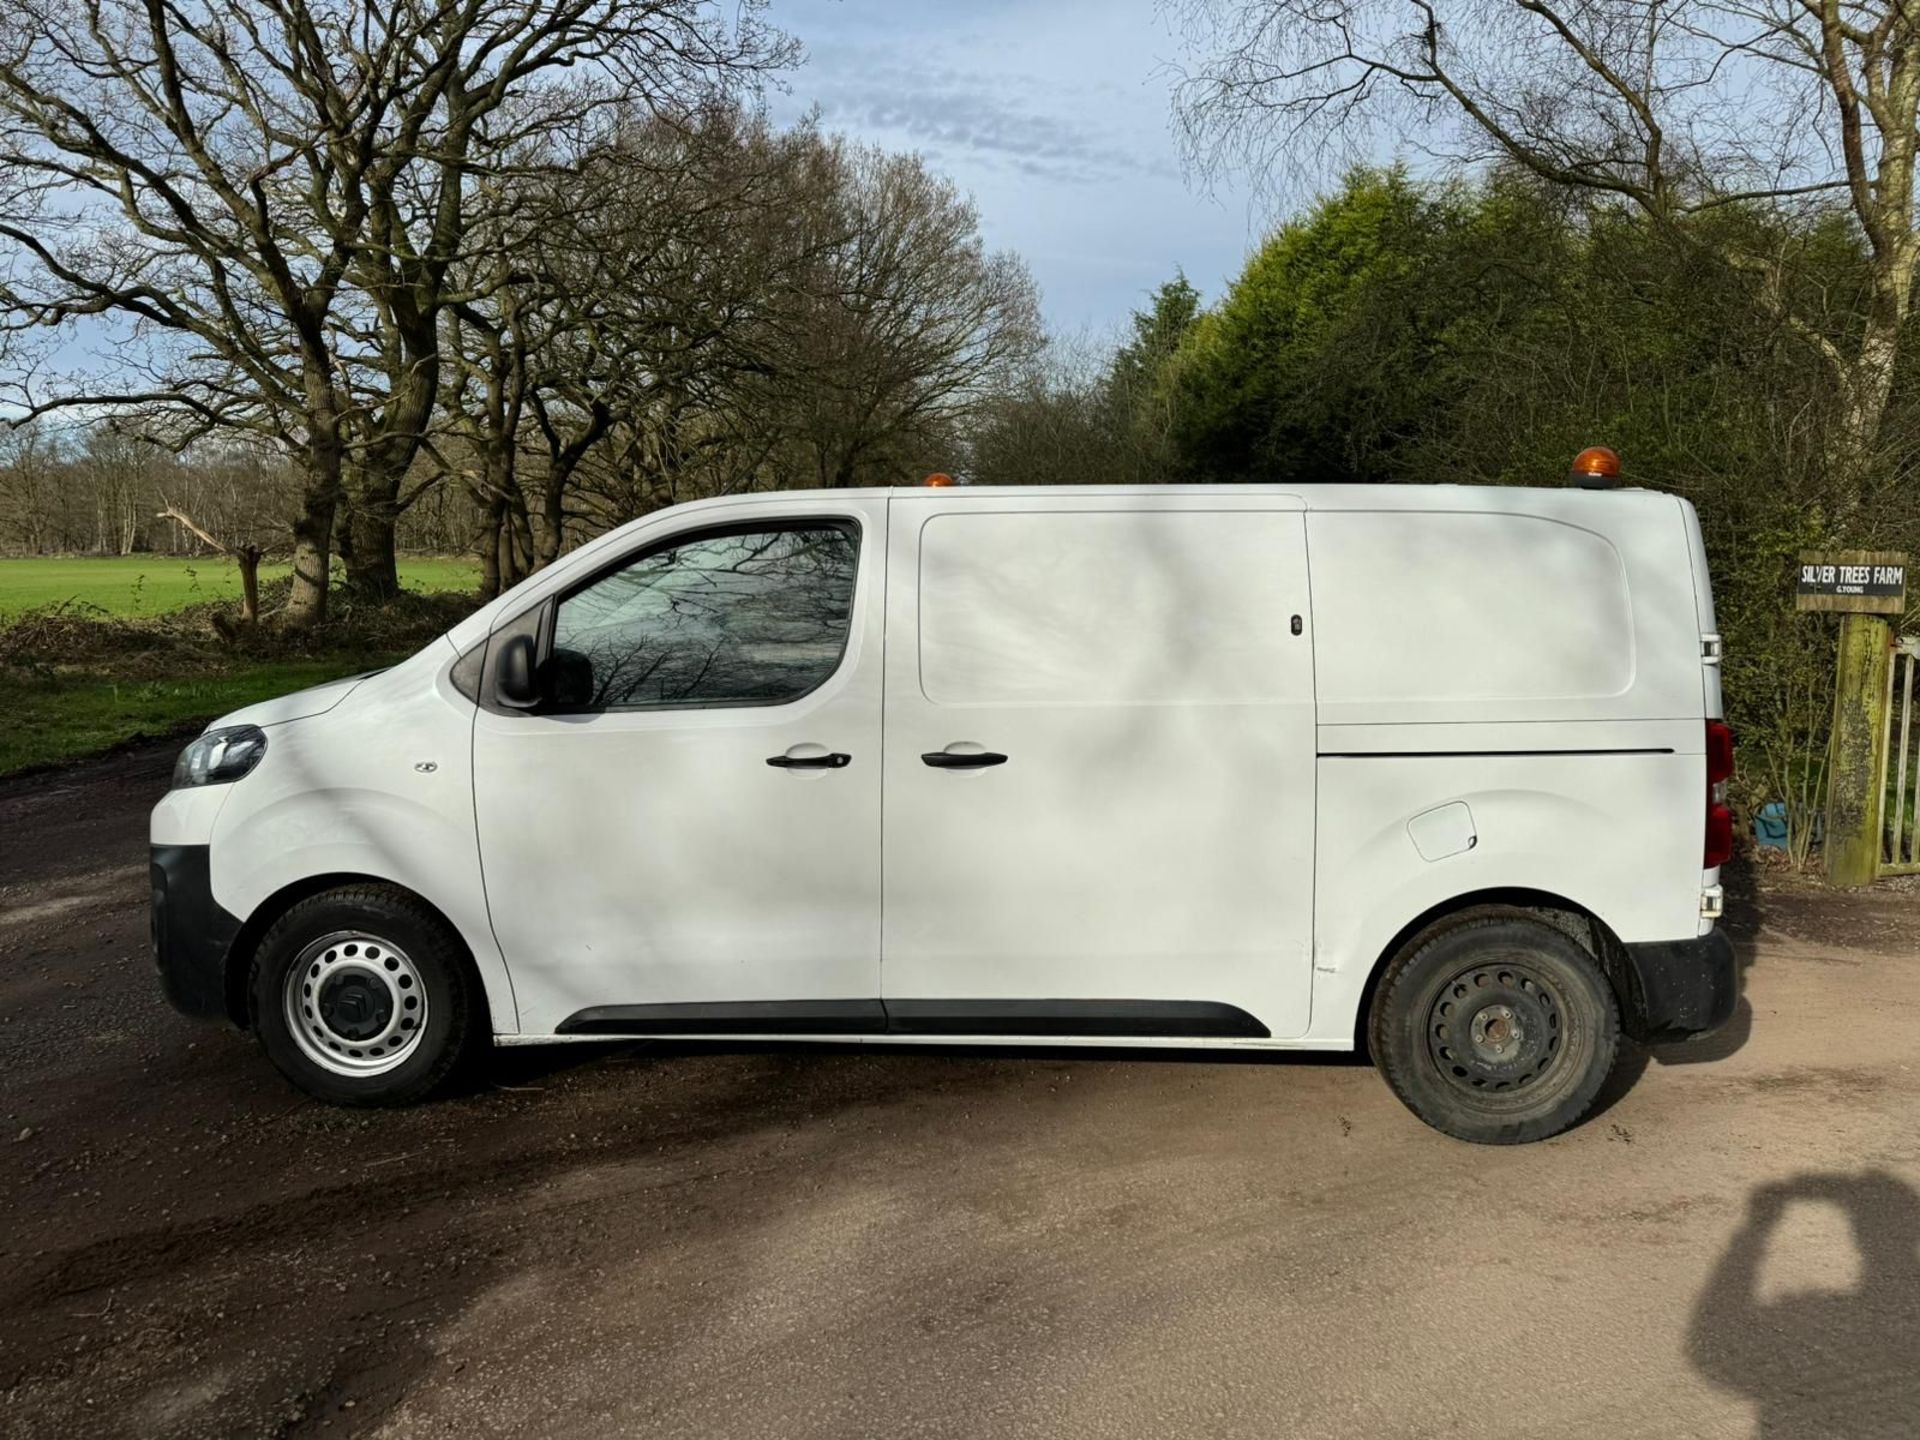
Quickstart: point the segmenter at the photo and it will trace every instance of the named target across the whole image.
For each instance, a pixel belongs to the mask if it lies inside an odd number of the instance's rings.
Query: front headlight
[[[191,742],[180,754],[173,772],[172,787],[177,789],[232,782],[248,774],[265,754],[267,740],[263,731],[254,725],[242,725],[209,731]]]

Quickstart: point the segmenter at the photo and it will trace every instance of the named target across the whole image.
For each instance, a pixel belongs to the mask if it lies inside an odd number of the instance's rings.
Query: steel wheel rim
[[[304,1056],[323,1070],[342,1077],[364,1078],[392,1071],[414,1053],[428,1021],[428,999],[423,978],[405,951],[387,938],[369,932],[350,930],[331,933],[308,944],[288,971],[283,988],[284,1021]]]
[[[1487,1103],[1497,1103],[1551,1088],[1547,1082],[1564,1070],[1563,1060],[1570,1046],[1566,1001],[1557,987],[1539,970],[1523,962],[1503,960],[1478,964],[1458,971],[1437,990],[1428,1011],[1426,1029],[1428,1052],[1438,1074],[1453,1089]]]

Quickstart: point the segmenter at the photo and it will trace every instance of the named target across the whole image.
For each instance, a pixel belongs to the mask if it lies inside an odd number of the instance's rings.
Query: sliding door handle
[[[923,753],[921,757],[924,764],[935,769],[977,769],[1007,763],[1008,755],[989,751],[965,752],[940,751]]]
[[[851,762],[851,756],[841,751],[817,755],[797,756],[785,754],[768,757],[765,763],[772,767],[787,769],[832,769],[843,768]]]

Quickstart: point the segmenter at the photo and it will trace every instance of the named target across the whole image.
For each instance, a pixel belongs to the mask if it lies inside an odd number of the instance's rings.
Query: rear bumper
[[[229,1017],[225,963],[242,922],[221,908],[212,897],[209,845],[154,845],[150,847],[151,927],[155,962],[166,998],[177,1011],[197,1017]]]
[[[1627,1029],[1636,1039],[1644,1041],[1672,1040],[1716,1029],[1732,1016],[1738,1000],[1738,968],[1730,940],[1717,928],[1705,936],[1676,941],[1629,944],[1624,947],[1634,974],[1634,994]]]

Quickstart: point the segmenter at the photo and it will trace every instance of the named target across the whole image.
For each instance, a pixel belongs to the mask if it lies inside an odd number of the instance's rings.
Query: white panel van
[[[1664,1039],[1713,1029],[1735,1006],[1734,957],[1715,925],[1732,833],[1712,602],[1697,521],[1686,502],[1653,492],[1436,487],[939,488],[746,495],[671,508],[597,539],[487,606],[404,664],[230,714],[187,747],[152,824],[154,935],[164,988],[178,1008],[247,1025],[295,1083],[330,1101],[391,1104],[426,1096],[484,1046],[613,1036],[1366,1051],[1411,1110],[1446,1133],[1485,1143],[1537,1140],[1578,1121],[1610,1072],[1620,1035]]]

